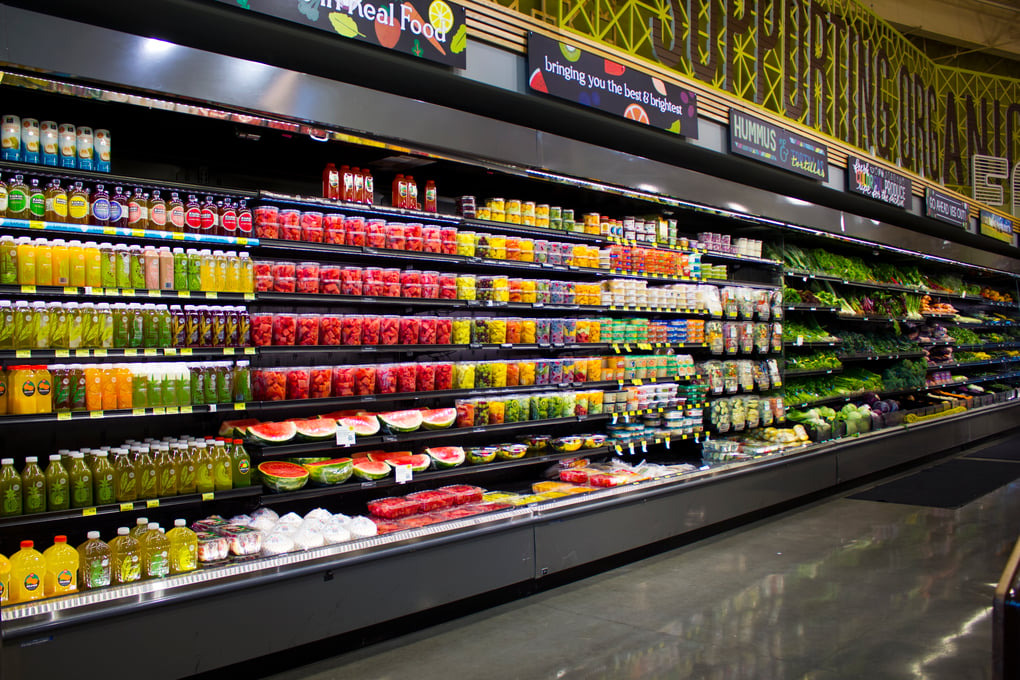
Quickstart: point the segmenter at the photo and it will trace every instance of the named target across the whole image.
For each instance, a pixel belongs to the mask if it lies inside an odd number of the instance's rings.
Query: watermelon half
[[[309,479],[309,471],[302,466],[284,461],[266,461],[258,465],[258,470],[263,485],[275,492],[282,492],[295,491],[305,486]]]
[[[315,441],[323,441],[335,438],[337,430],[337,421],[330,418],[315,418],[303,420],[294,421],[297,432],[297,436],[303,439]]]
[[[300,465],[306,465],[324,462],[332,459],[328,456],[318,456],[316,457],[292,457],[287,459],[287,461]]]
[[[415,454],[413,455],[409,452],[400,452],[400,455],[391,455],[385,458],[385,461],[392,466],[407,465],[411,467],[412,472],[422,472],[427,470],[431,467],[432,461],[430,456],[423,454]],[[378,460],[374,455],[372,460]]]
[[[388,477],[391,471],[390,465],[383,461],[373,461],[367,458],[358,459],[353,462],[353,473],[355,477],[367,481],[375,481]]]
[[[371,413],[366,415],[342,417],[339,421],[339,425],[351,428],[357,436],[372,436],[379,433],[380,427],[380,423],[377,417]]]
[[[248,435],[255,441],[260,443],[269,445],[286,443],[294,439],[297,433],[297,428],[294,422],[278,422],[280,423],[269,422],[251,426],[247,428]]]
[[[425,410],[421,412],[424,429],[431,430],[446,429],[451,427],[455,423],[457,415],[455,408],[443,408],[439,409]]]
[[[437,469],[446,469],[456,467],[461,465],[465,462],[466,456],[463,447],[453,446],[451,447],[433,447],[425,449],[425,453],[431,457],[434,462]]]
[[[305,469],[309,472],[311,482],[316,485],[324,486],[341,484],[349,479],[353,473],[353,463],[351,458],[338,458],[319,462],[304,464]]]
[[[243,420],[231,420],[225,421],[221,424],[218,432],[218,436],[225,437],[241,437],[246,436],[248,427],[257,425],[261,422],[257,419],[245,419]]]
[[[387,412],[377,414],[379,421],[386,427],[388,431],[395,433],[406,433],[413,432],[421,428],[423,422],[422,411],[413,409],[411,410],[406,410]]]

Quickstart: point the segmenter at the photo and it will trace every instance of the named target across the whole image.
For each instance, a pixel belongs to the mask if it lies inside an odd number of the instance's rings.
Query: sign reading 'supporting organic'
[[[467,26],[464,8],[449,0],[401,0],[392,2],[364,0],[216,0],[222,3],[319,29],[334,34],[439,63],[461,68],[466,67]]]
[[[696,94],[670,84],[642,72],[539,34],[531,32],[528,45],[529,86],[532,90],[551,95],[690,138],[697,138],[698,132]]]

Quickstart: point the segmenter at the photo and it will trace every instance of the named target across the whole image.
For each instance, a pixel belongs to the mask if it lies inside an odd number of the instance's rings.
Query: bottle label
[[[92,483],[86,476],[75,480],[72,492],[73,501],[76,507],[83,507],[88,504],[91,499]]]
[[[108,558],[104,556],[102,558],[93,560],[89,563],[86,572],[87,585],[90,589],[109,586],[111,577]]]
[[[32,194],[30,201],[30,211],[32,215],[41,218],[45,216],[46,204],[45,197],[43,193]]]
[[[237,463],[237,468],[238,472],[242,475],[246,475],[250,473],[250,462],[247,458],[243,458]]]
[[[50,381],[43,379],[37,383],[37,393],[41,396],[46,396],[50,395],[52,387]]]
[[[36,393],[36,388],[35,383],[30,380],[26,380],[21,386],[21,390],[23,395],[28,398],[33,397]]]
[[[167,576],[169,572],[169,563],[168,556],[166,551],[161,551],[153,554],[150,558],[148,573],[149,577],[161,578]]]
[[[97,198],[93,203],[91,208],[92,216],[98,221],[105,222],[110,220],[111,216],[111,204],[108,198]],[[78,219],[86,217],[87,209],[85,199],[80,197],[75,197],[71,199],[69,209],[71,217]]]
[[[436,199],[436,190],[433,186],[426,189],[426,201],[430,202],[434,202]]]
[[[9,198],[7,189],[6,185],[0,182],[0,213],[6,212],[8,208]]]
[[[58,481],[49,488],[48,497],[49,506],[53,509],[65,507],[68,501],[67,490],[67,485],[66,481],[62,482]]]
[[[222,224],[224,231],[228,232],[228,235],[233,234],[237,229],[238,220],[236,212],[224,212],[222,216]]]
[[[111,223],[116,223],[123,219],[126,209],[125,204],[115,200],[111,200],[109,204],[109,217],[108,221]]]
[[[185,223],[188,228],[195,230],[201,229],[202,225],[202,212],[200,208],[196,207],[192,207],[187,209],[185,213]]]
[[[113,503],[115,499],[113,476],[111,472],[104,476],[96,477],[95,492],[95,502],[100,505]]]
[[[67,588],[73,584],[74,580],[73,574],[70,570],[64,569],[59,572],[56,577],[57,583],[61,588]]]
[[[24,212],[28,209],[28,203],[29,199],[27,191],[19,187],[9,191],[8,212],[17,215]]]
[[[34,592],[41,586],[41,578],[37,573],[31,572],[25,576],[23,583],[24,589],[28,592]]]
[[[185,224],[185,212],[183,206],[176,205],[169,212],[169,221],[172,226],[176,228],[183,228]]]
[[[252,213],[248,211],[239,213],[237,223],[237,230],[242,235],[251,234],[253,229],[253,218]]]
[[[14,483],[6,490],[3,499],[3,511],[5,515],[19,514],[21,510],[21,488],[20,484]]]
[[[152,207],[150,215],[150,220],[153,226],[165,226],[167,221],[167,213],[165,205],[157,204]]]
[[[46,211],[55,214],[58,218],[67,217],[68,213],[68,197],[64,194],[59,194],[46,201]]]
[[[212,208],[202,208],[200,212],[200,227],[202,231],[210,231],[216,226],[216,214]]]
[[[135,201],[130,201],[128,204],[128,224],[137,224],[142,218],[142,209],[139,203]]]

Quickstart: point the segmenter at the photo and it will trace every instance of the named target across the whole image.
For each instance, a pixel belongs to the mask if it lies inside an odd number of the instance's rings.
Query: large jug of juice
[[[118,585],[138,581],[141,577],[141,559],[138,541],[130,535],[128,527],[120,527],[117,531],[117,536],[110,542],[109,546],[111,553],[110,559],[111,565],[112,583]]]
[[[42,554],[35,550],[33,541],[28,540],[20,542],[20,550],[11,557],[10,598],[11,603],[19,603],[42,599],[45,595],[44,580],[46,569],[46,562]]]
[[[170,542],[170,574],[179,574],[194,571],[197,567],[197,556],[198,542],[197,535],[186,526],[186,519],[175,519],[175,528],[166,534]]]
[[[141,549],[143,569],[143,578],[149,579],[154,578],[164,578],[170,574],[170,560],[169,556],[171,547],[170,541],[157,523],[149,523],[147,532],[143,536],[141,542]]]
[[[21,515],[23,508],[22,476],[15,470],[13,458],[3,458],[0,462],[0,517],[7,517]]]
[[[138,517],[136,520],[136,525],[130,529],[130,536],[139,542],[139,549],[141,549],[141,544],[140,542],[142,538],[149,530],[149,521],[147,517]]]
[[[116,492],[114,469],[108,458],[108,451],[99,451],[92,454],[91,467],[93,486],[93,501],[95,505],[106,505],[116,503]]]
[[[69,253],[67,242],[63,239],[56,239],[51,242],[52,260],[53,285],[58,286],[70,286],[70,264]]]
[[[46,477],[38,464],[37,456],[28,456],[24,459],[26,463],[22,473],[23,507],[25,515],[47,511]]]
[[[59,535],[54,538],[54,544],[43,553],[46,564],[46,573],[44,581],[46,596],[58,596],[72,593],[77,591],[77,580],[79,565],[79,554],[74,548],[67,544],[67,538],[63,535]]]
[[[34,240],[35,246],[36,274],[36,284],[39,285],[49,286],[54,285],[54,277],[52,245],[47,239],[39,238]]]
[[[10,590],[11,563],[4,555],[0,554],[0,606],[7,604],[9,602]]]
[[[78,547],[79,561],[79,589],[88,590],[105,587],[111,585],[111,548],[100,539],[100,531],[90,531],[87,535],[87,540]]]
[[[195,470],[196,492],[201,493],[212,492],[216,489],[215,485],[214,464],[212,455],[207,446],[206,442],[198,442],[193,449],[194,452]]]
[[[49,457],[49,463],[45,471],[47,491],[47,510],[67,510],[70,506],[70,478],[59,454],[54,454]]]

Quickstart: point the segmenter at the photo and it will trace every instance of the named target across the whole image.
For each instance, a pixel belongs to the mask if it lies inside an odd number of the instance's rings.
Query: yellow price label
[[[206,292],[206,297],[209,299],[217,299],[218,297],[218,293],[216,292]]]
[[[29,222],[29,229],[46,229],[46,223],[41,221],[31,220]]]
[[[163,352],[165,356],[176,356],[177,354],[177,349],[175,348],[164,348]]]
[[[137,349],[131,348],[127,349],[124,349],[124,356],[126,357],[137,356]]]
[[[135,289],[129,289],[123,289],[122,294],[125,296],[134,296],[136,293]]]
[[[106,288],[104,294],[107,296],[118,296],[121,294],[119,289],[113,288]]]
[[[227,347],[229,348],[224,348],[223,353],[225,355],[234,355],[235,353],[235,349],[231,347]]]
[[[35,285],[21,285],[21,292],[26,293],[36,293],[37,289]]]
[[[249,301],[253,301],[257,298],[256,297],[255,293],[245,293],[244,296],[244,300]]]
[[[191,296],[191,291],[187,291],[186,290],[182,291],[178,291],[178,297],[183,298],[190,298]]]
[[[149,290],[148,292],[148,296],[152,298],[160,298],[162,294],[160,290]]]
[[[180,407],[180,413],[183,414],[189,414],[193,413],[193,407],[191,406],[184,406]]]
[[[120,511],[125,512],[134,510],[134,503],[130,502],[120,503],[119,507]]]
[[[68,286],[63,288],[63,292],[66,294],[74,295],[78,294],[79,290],[78,288]]]
[[[152,348],[148,348],[144,350],[144,355],[147,356],[156,356],[159,354],[158,353],[157,349]]]
[[[59,349],[55,351],[55,357],[60,358],[66,358],[70,356],[69,350]]]
[[[97,515],[97,509],[94,507],[82,508],[82,517],[89,517]]]
[[[631,384],[637,386],[642,386],[645,382],[641,379],[632,379]]]
[[[613,349],[615,353],[619,354],[621,350],[620,349],[619,345],[617,343],[613,343],[612,345],[612,349]]]
[[[175,232],[171,235],[172,240],[184,240],[185,237],[183,233]]]
[[[94,356],[99,357],[105,357],[109,354],[108,353],[106,349],[98,349],[94,350]]]
[[[210,501],[214,500],[214,493],[212,492],[204,492],[201,496],[201,500],[204,501]]]
[[[116,228],[108,227],[104,227],[101,232],[105,235],[116,235],[118,234],[118,230]]]
[[[179,407],[166,407],[166,414],[169,415],[175,415],[179,413]]]
[[[145,415],[145,408],[133,408],[132,411],[132,415],[137,416]]]
[[[145,230],[136,229],[132,229],[130,232],[131,236],[138,238],[142,238],[146,236]]]
[[[246,245],[249,243],[249,239],[245,237],[238,237],[235,242],[239,245]]]
[[[233,404],[233,406],[235,411],[242,411],[246,410],[247,406],[247,404],[243,402],[237,402]]]
[[[57,412],[57,421],[64,421],[71,420],[72,416],[71,412]]]
[[[102,411],[89,411],[89,417],[93,419],[100,419],[105,417],[105,413]]]
[[[162,407],[154,407],[156,408],[152,408],[152,414],[155,415],[165,415],[166,413],[166,408]]]
[[[256,348],[252,347],[248,347],[244,348],[244,354],[249,355],[255,355],[256,353]]]
[[[192,348],[182,348],[179,353],[183,356],[192,356],[193,352]]]
[[[631,351],[631,347],[629,343],[625,343],[624,346],[624,350],[628,352],[630,352]]]
[[[146,501],[146,509],[158,508],[160,504],[158,499],[150,499]]]
[[[31,358],[31,350],[16,350],[16,358]]]

